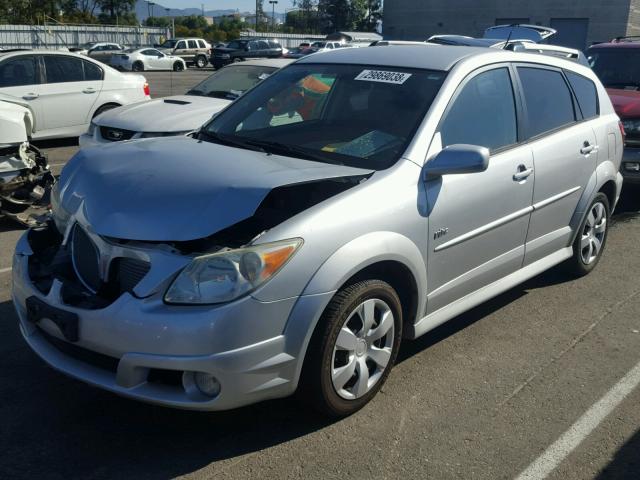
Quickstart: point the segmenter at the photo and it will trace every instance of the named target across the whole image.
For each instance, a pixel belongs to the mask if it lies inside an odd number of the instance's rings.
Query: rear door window
[[[443,147],[458,144],[467,144],[486,147],[493,151],[501,149],[517,143],[517,120],[514,93],[508,68],[499,68],[478,74],[466,83],[449,108],[441,124],[440,130]]]
[[[90,81],[101,81],[103,78],[103,71],[100,67],[93,63],[88,61],[83,61],[84,71],[84,76],[85,80]]]
[[[188,48],[191,49],[197,49],[198,47],[197,42],[194,40],[189,40],[188,43]]]
[[[261,50],[268,50],[269,48],[269,44],[265,41],[259,41],[258,44],[258,48]]]
[[[73,57],[50,55],[45,55],[44,58],[46,73],[47,83],[61,83],[78,82],[84,80],[84,72],[82,59]]]
[[[598,116],[599,112],[599,108],[597,90],[595,84],[589,79],[573,72],[565,71],[566,75],[578,101],[578,103],[583,119],[589,119]]]
[[[528,137],[534,137],[571,125],[576,121],[574,106],[572,96],[568,86],[563,76],[559,71],[553,70],[529,67],[517,67],[518,72],[521,82],[526,103],[528,126]]]
[[[4,62],[0,62],[0,87],[10,87],[39,84],[39,82],[37,78],[35,56],[21,56],[8,59]]]

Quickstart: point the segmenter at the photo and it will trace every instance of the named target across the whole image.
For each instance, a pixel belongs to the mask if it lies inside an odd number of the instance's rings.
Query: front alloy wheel
[[[402,328],[402,307],[396,291],[386,282],[372,279],[358,282],[339,290],[326,308],[315,330],[306,354],[301,378],[300,391],[307,401],[323,413],[333,416],[346,416],[360,409],[374,397],[385,381],[395,361],[399,347]]]
[[[368,299],[358,306],[347,319],[343,325],[337,338],[333,353],[331,374],[333,385],[338,395],[345,399],[351,400],[362,397],[372,389],[380,379],[386,368],[391,357],[395,337],[394,326],[394,315],[390,308],[382,299]]]

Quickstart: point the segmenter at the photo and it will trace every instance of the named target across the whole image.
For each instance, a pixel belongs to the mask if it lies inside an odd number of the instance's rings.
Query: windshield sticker
[[[259,81],[260,80],[264,80],[270,76],[270,74],[266,73],[262,73],[262,74],[258,76]]]
[[[406,80],[412,76],[412,74],[400,72],[383,71],[373,70],[363,70],[354,80],[388,83],[393,84],[404,84]]]

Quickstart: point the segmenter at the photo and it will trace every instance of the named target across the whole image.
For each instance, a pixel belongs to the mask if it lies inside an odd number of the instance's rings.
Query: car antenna
[[[511,25],[510,26],[511,30],[510,31],[507,39],[503,47],[503,50],[506,50],[512,36],[514,28],[515,26],[516,28],[517,24],[513,24]]]

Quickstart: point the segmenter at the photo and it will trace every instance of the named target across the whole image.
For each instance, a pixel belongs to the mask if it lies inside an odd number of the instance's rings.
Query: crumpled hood
[[[59,186],[62,207],[69,213],[75,213],[79,207],[93,230],[100,235],[122,239],[154,241],[187,241],[206,237],[251,216],[268,193],[275,187],[331,178],[365,175],[372,171],[262,153],[203,142],[187,137],[168,137],[113,144],[81,150],[68,163],[61,174]]]
[[[231,100],[220,99],[190,95],[183,95],[161,98],[132,104],[109,110],[96,118],[95,123],[101,126],[107,126],[139,132],[174,132],[195,130],[208,121],[211,116],[224,108],[231,103]]]
[[[633,119],[640,118],[640,92],[636,90],[629,90],[608,88],[607,92],[616,112],[621,119]]]

